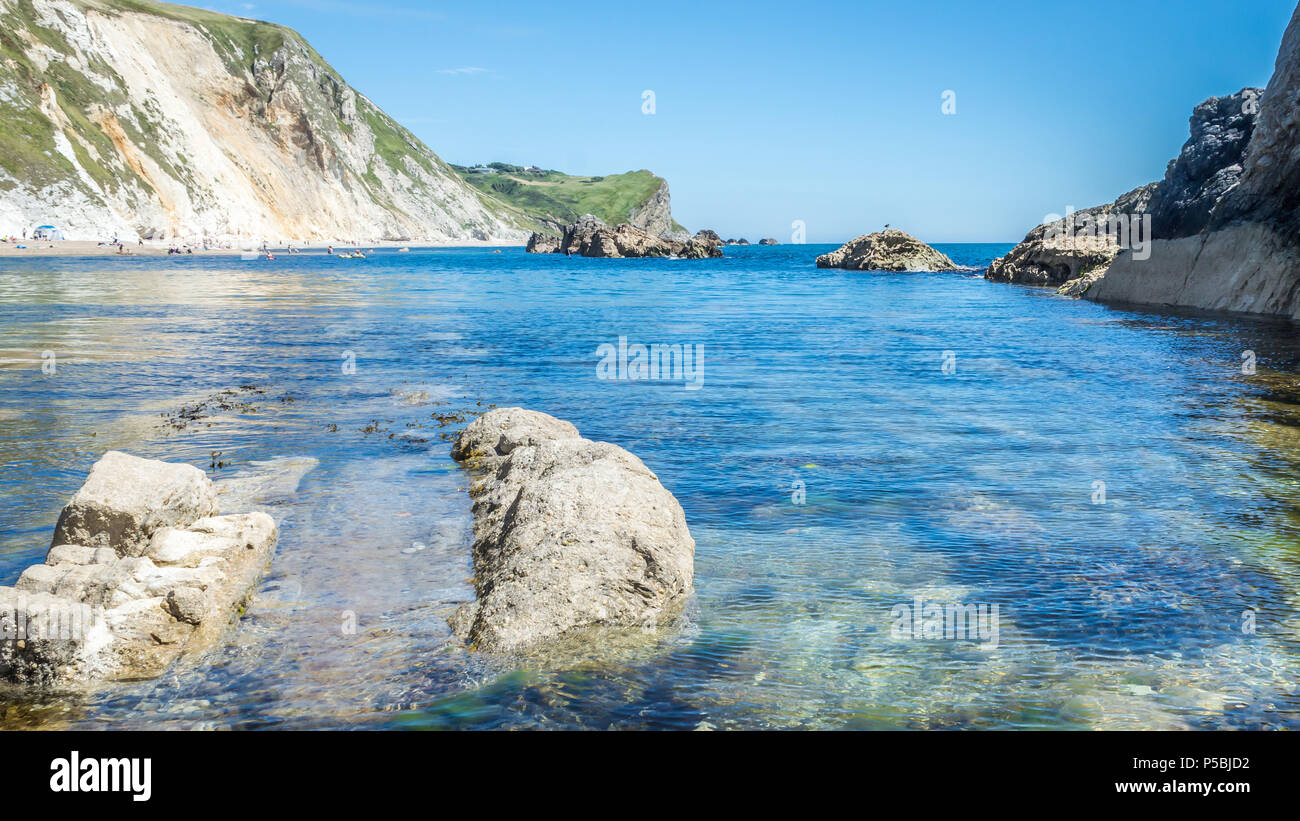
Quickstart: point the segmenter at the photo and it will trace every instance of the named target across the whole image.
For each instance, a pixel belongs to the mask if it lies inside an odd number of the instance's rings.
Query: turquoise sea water
[[[595,260],[482,249],[381,252],[361,263],[316,257],[3,260],[0,272],[0,584],[42,559],[60,508],[108,448],[204,466],[217,479],[263,470],[270,459],[304,456],[320,460],[296,494],[277,503],[282,538],[269,574],[228,645],[155,681],[116,685],[87,696],[0,700],[4,726],[385,728],[1300,728],[1300,342],[1295,325],[1107,307],[961,274],[877,274],[816,270],[811,259],[831,246],[730,247],[720,261]],[[470,595],[468,478],[449,458],[446,437],[490,403],[542,409],[636,453],[680,500],[696,542],[696,594],[679,623],[654,635],[610,636],[530,660],[479,658],[450,642],[444,618]],[[677,382],[597,379],[598,346],[627,342],[699,345],[704,358],[698,391]],[[998,607],[996,642],[899,636],[895,606],[929,602]],[[981,267],[1009,245],[941,245],[957,262]],[[53,352],[57,373],[41,373],[43,352]],[[1242,373],[1244,351],[1254,352],[1255,374]]]

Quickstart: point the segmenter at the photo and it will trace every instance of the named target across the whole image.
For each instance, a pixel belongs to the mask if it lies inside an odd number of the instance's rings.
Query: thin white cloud
[[[448,75],[471,75],[489,72],[489,69],[475,66],[468,67],[463,67],[444,69],[439,69],[436,73]]]

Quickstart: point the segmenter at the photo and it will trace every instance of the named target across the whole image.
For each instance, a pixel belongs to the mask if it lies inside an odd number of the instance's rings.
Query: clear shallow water
[[[282,456],[319,459],[298,493],[275,504],[283,535],[272,568],[230,644],[158,681],[112,686],[85,698],[0,702],[6,727],[599,728],[1300,727],[1300,471],[1300,346],[1296,325],[1118,310],[959,274],[870,274],[816,270],[810,260],[830,246],[729,247],[722,261],[589,260],[476,249],[382,254],[361,263],[307,256],[252,262],[224,259],[5,260],[0,274],[0,583],[43,558],[58,511],[105,449],[195,463],[227,478]],[[681,501],[696,542],[696,596],[679,627],[540,661],[474,658],[449,641],[444,618],[470,595],[468,478],[446,455],[456,413],[493,403],[542,409],[639,455]],[[703,385],[596,379],[597,347],[625,335],[631,343],[690,343],[704,346]],[[999,605],[998,644],[893,637],[892,607],[924,601]],[[961,264],[982,265],[1010,246],[940,246]],[[1241,374],[1241,351],[1256,351],[1258,373]],[[40,373],[44,350],[57,354],[58,374]],[[1253,611],[1257,632],[1243,633],[1243,611]],[[350,350],[357,372],[341,372]]]

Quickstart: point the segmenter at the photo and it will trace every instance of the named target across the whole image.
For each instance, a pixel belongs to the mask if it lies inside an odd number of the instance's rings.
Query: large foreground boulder
[[[692,589],[694,547],[681,506],[637,457],[617,446],[581,438],[571,424],[537,412],[508,407],[491,411],[470,424],[457,440],[452,454],[482,473],[473,486],[475,600],[461,607],[450,620],[453,630],[474,648],[494,652],[517,650],[585,628],[597,626],[647,626],[670,614]]]
[[[0,587],[0,680],[35,686],[65,688],[106,680],[147,678],[162,674],[180,655],[200,651],[214,644],[252,593],[273,552],[278,536],[274,520],[264,512],[218,516],[214,486],[197,467],[146,460],[112,451],[97,462],[85,484],[65,508],[45,562],[26,569],[13,587]]]
[[[611,227],[595,216],[587,214],[565,227],[563,236],[559,238],[542,234],[534,234],[529,240],[526,250],[533,253],[559,253],[589,257],[620,258],[668,257],[695,259],[722,256],[722,251],[717,245],[693,237],[684,241],[658,236],[628,224]]]
[[[950,271],[961,270],[948,257],[903,231],[896,229],[887,229],[880,232],[861,235],[832,252],[818,256],[816,260],[816,267],[899,272],[910,271]]]

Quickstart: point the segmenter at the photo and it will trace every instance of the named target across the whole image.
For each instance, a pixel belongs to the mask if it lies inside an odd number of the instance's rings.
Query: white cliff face
[[[69,239],[144,238],[230,241],[521,240],[528,235],[500,204],[472,189],[423,144],[348,85],[296,34],[280,27],[171,5],[122,4],[116,0],[0,0],[9,31],[0,35],[0,148],[0,234],[15,235],[40,224],[56,224]]]

